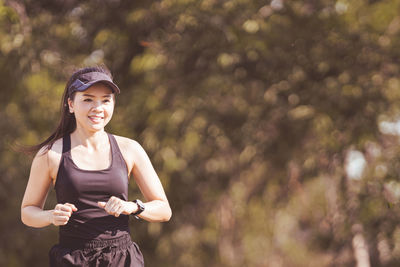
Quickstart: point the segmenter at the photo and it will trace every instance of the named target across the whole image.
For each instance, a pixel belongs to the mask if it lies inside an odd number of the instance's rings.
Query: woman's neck
[[[106,144],[108,144],[108,137],[105,131],[104,130],[92,132],[89,132],[82,129],[77,128],[71,135],[71,137],[76,145],[81,145],[89,149],[92,149],[97,150],[102,147]]]

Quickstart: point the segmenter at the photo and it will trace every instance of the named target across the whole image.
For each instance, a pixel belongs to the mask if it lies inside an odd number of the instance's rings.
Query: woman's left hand
[[[113,196],[106,202],[98,202],[99,207],[104,208],[107,213],[116,217],[119,217],[120,214],[123,214],[128,215],[134,212],[138,209],[137,204],[132,202],[122,200],[117,197]]]

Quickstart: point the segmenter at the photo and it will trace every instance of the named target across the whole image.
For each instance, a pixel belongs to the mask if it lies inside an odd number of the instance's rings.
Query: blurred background
[[[114,115],[107,131],[137,140],[147,151],[164,186],[173,211],[173,218],[167,223],[131,222],[132,236],[142,249],[147,266],[272,266],[397,266],[400,259],[400,160],[399,136],[400,132],[400,1],[396,0],[258,0],[168,0],[154,1],[102,0],[92,1],[60,0],[20,1],[0,0],[0,211],[0,266],[47,266],[49,248],[57,242],[58,229],[53,226],[41,229],[28,228],[20,222],[20,206],[27,181],[32,157],[11,150],[13,143],[33,145],[43,141],[55,128],[60,116],[60,103],[66,80],[75,68],[104,63],[110,68],[121,90]],[[46,206],[49,210],[55,206],[55,192],[51,189]],[[130,199],[141,197],[137,186],[131,182]]]

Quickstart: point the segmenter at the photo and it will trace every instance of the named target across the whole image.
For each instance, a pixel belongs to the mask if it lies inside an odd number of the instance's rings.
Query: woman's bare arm
[[[158,176],[153,167],[149,158],[144,150],[139,143],[130,139],[121,137],[117,137],[118,143],[127,165],[128,170],[133,174],[134,178],[147,202],[144,203],[145,209],[138,217],[151,222],[162,222],[167,221],[172,217],[172,212],[170,207],[162,185]],[[99,202],[99,206],[105,209],[110,215],[118,216],[121,214],[130,214],[134,213],[139,209],[136,203],[129,201],[124,201],[116,197],[112,197],[106,202]]]
[[[52,210],[43,210],[50,186],[52,184],[51,171],[49,160],[49,151],[44,152],[39,150],[32,163],[30,174],[28,182],[21,206],[21,219],[23,223],[29,226],[39,228],[47,226],[51,224],[58,225],[62,225],[67,223],[72,212],[76,210],[75,206],[67,203],[63,204],[59,204]]]
[[[154,169],[148,156],[144,150],[139,143],[132,141],[132,148],[135,152],[135,156],[134,165],[132,170],[134,178],[147,202],[145,204],[144,202],[145,210],[138,216],[145,220],[154,222],[161,221],[167,221],[172,217],[172,212],[161,182],[155,170]]]

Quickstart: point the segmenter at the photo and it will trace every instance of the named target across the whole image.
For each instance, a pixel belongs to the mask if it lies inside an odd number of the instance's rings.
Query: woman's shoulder
[[[136,141],[132,139],[125,137],[114,135],[113,135],[115,138],[119,148],[125,161],[127,165],[128,170],[132,170],[132,169],[136,163],[138,157],[143,149],[140,144]]]
[[[141,147],[141,146],[137,141],[126,137],[115,135],[113,134],[117,142],[119,147],[123,149],[131,149]]]
[[[147,152],[144,152],[144,149],[141,144],[137,141],[130,138],[116,135],[114,135],[115,138],[117,142],[118,146],[123,154],[127,154],[140,155]]]
[[[52,144],[50,146],[46,145],[40,148],[38,152],[36,153],[35,158],[44,158],[57,154],[61,154],[62,152],[62,138],[61,138],[57,140]]]
[[[56,140],[51,146],[49,150],[50,153],[60,154],[60,155],[62,154],[63,144],[63,138],[60,138]]]
[[[50,148],[47,146],[43,146],[36,154],[34,159],[35,165],[40,167],[38,168],[47,169],[52,175],[54,169],[58,169],[58,166],[61,159],[62,151],[62,139],[58,139],[60,140],[57,140],[52,144]]]
[[[134,160],[139,156],[146,154],[146,153],[141,145],[138,141],[126,137],[118,136],[114,135],[117,142],[118,146],[122,153],[125,158]]]

